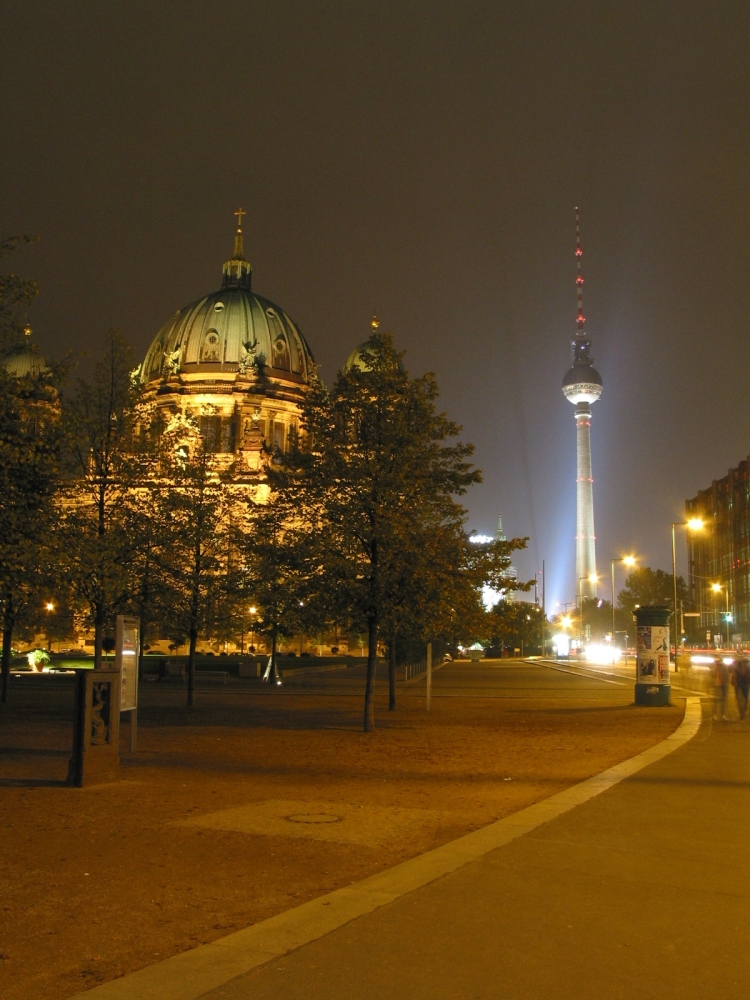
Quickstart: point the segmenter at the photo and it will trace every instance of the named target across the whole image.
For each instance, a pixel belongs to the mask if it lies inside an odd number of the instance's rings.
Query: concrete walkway
[[[746,855],[750,826],[750,728],[704,721],[696,736],[701,709],[694,699],[678,733],[652,750],[523,811],[400,866],[216,942],[90,991],[91,1000],[230,998],[237,1000],[342,1000],[389,997],[419,1000],[494,998],[666,998],[745,997],[749,991],[745,952],[750,924],[750,875]]]
[[[602,794],[466,866],[371,913],[310,944],[205,995],[243,1000],[397,997],[412,1000],[495,998],[669,998],[746,997],[750,991],[746,954],[750,920],[750,871],[747,848],[750,835],[750,731],[736,726],[713,726],[706,721],[699,734],[682,748]]]

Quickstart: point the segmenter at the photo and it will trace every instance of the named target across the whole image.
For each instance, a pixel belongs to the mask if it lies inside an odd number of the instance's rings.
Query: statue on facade
[[[178,342],[173,351],[168,351],[164,352],[164,370],[169,374],[176,374],[179,372],[180,362],[181,346]]]
[[[242,374],[251,374],[257,367],[257,358],[256,354],[258,345],[257,338],[254,338],[252,342],[248,341],[244,341],[242,345],[243,351],[239,363],[239,372]]]

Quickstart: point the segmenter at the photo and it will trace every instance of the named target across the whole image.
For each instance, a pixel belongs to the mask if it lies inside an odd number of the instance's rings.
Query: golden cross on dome
[[[243,242],[242,217],[248,213],[240,207],[234,214],[238,217],[238,222],[237,231],[235,237],[234,260],[243,260]]]

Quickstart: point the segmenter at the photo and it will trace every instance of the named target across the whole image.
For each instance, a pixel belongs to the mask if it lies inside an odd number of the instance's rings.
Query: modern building
[[[726,636],[726,613],[730,615],[729,639],[735,642],[747,641],[750,635],[750,456],[724,476],[686,502],[686,518],[700,518],[704,523],[704,529],[688,533],[688,579],[691,601],[699,617],[685,621],[689,641],[705,643],[717,635]]]
[[[585,331],[585,317],[583,311],[583,279],[581,271],[582,252],[580,234],[579,213],[576,207],[577,311],[577,330],[571,346],[573,364],[564,377],[562,385],[563,394],[576,407],[575,414],[577,441],[577,506],[576,529],[576,593],[580,593],[583,598],[593,598],[597,597],[593,489],[590,431],[591,419],[591,404],[600,397],[602,390],[602,378],[594,368],[590,352],[591,342]]]

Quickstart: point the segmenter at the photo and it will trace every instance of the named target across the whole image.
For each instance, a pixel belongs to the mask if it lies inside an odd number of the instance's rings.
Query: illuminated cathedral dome
[[[188,417],[197,423],[206,448],[220,456],[227,471],[238,476],[262,477],[265,455],[270,447],[285,449],[291,432],[297,427],[302,402],[316,374],[315,360],[300,330],[282,308],[251,290],[252,268],[243,255],[242,212],[240,208],[233,257],[223,265],[222,287],[178,310],[158,331],[139,370],[147,400],[154,402],[164,427],[177,417]]]
[[[8,373],[19,378],[28,376],[35,377],[48,371],[48,365],[36,346],[31,343],[31,328],[27,325],[24,330],[24,340],[10,348],[2,358],[0,362]]]
[[[238,227],[233,258],[224,264],[222,285],[218,291],[205,295],[179,310],[157,333],[141,367],[143,383],[163,382],[165,386],[178,380],[187,391],[196,391],[203,385],[240,382],[255,392],[288,392],[296,396],[295,389],[307,386],[315,370],[314,358],[298,327],[281,307],[251,290],[251,266],[243,257],[242,228]]]

